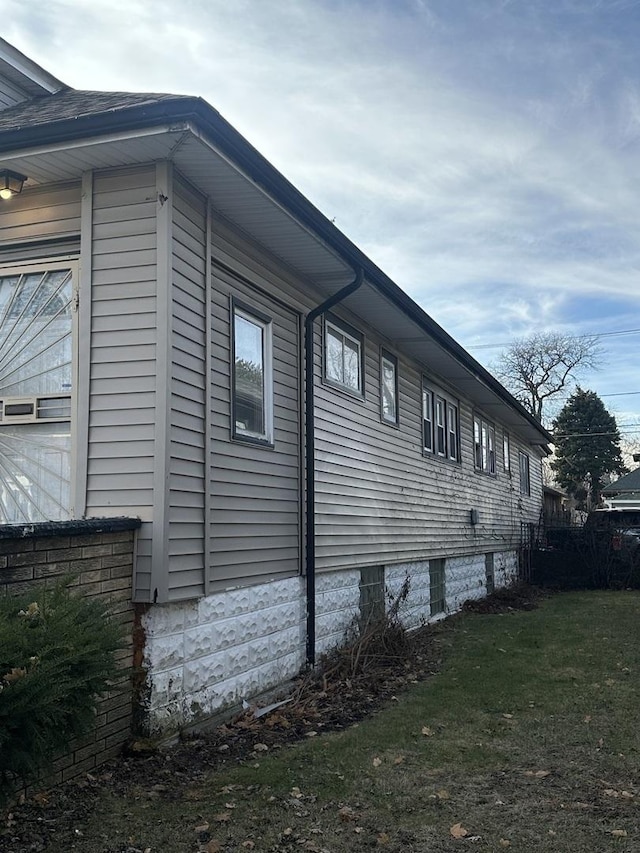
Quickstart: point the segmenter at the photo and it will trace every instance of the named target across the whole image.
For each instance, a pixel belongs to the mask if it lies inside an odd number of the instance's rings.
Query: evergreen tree
[[[599,504],[606,474],[622,474],[626,472],[620,449],[620,436],[615,419],[607,410],[596,392],[582,390],[579,386],[569,399],[553,423],[556,458],[551,465],[555,472],[558,483],[583,505],[594,506]]]

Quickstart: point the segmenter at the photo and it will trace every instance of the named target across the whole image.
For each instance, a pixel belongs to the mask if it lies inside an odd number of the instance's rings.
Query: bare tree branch
[[[545,412],[545,404],[565,389],[572,386],[585,371],[598,369],[602,360],[602,350],[599,345],[597,336],[576,337],[556,332],[544,332],[516,340],[499,356],[493,368],[499,379],[511,392],[541,423]]]

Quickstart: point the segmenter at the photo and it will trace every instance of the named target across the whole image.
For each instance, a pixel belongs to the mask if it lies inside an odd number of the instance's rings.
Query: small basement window
[[[430,592],[430,614],[432,617],[441,613],[445,612],[446,604],[445,572],[445,560],[441,558],[429,560]]]

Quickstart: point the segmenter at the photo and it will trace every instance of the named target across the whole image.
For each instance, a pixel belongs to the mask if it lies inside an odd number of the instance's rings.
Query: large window
[[[520,490],[521,495],[529,496],[531,494],[530,477],[530,457],[525,453],[520,450],[519,455]]]
[[[0,524],[68,519],[70,512],[72,390],[74,378],[73,359],[73,269],[69,263],[55,263],[0,271]]]
[[[441,390],[432,388],[425,379],[422,390],[423,426],[423,445],[424,451],[454,461],[459,461],[459,429],[458,402],[446,396]]]
[[[495,427],[486,421],[478,415],[474,415],[473,420],[474,452],[474,465],[477,470],[493,475],[496,474],[495,428]]]
[[[242,305],[235,303],[233,309],[233,402],[232,412],[233,437],[258,443],[271,443],[273,437],[272,414],[272,332],[270,319]]]
[[[398,423],[398,382],[397,359],[391,354],[382,349],[380,364],[380,375],[381,415],[382,419],[386,422],[394,425]]]
[[[349,391],[360,395],[364,394],[363,371],[363,338],[357,331],[346,325],[332,319],[326,318],[324,326],[324,371],[325,379]]]

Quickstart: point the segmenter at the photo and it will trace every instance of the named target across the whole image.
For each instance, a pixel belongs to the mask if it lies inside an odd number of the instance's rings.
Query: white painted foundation
[[[227,590],[193,601],[152,607],[143,619],[148,695],[147,716],[149,732],[173,730],[215,713],[285,682],[300,672],[305,663],[306,633],[305,579],[297,577]],[[360,599],[360,570],[318,574],[316,588],[316,646],[318,655],[341,644],[348,628],[359,615]],[[428,560],[385,567],[385,591],[392,596],[397,595],[408,574],[409,592],[400,612],[404,624],[411,629],[430,621],[430,585]],[[485,554],[447,559],[445,565],[446,613],[458,611],[466,599],[485,596]],[[517,576],[517,553],[499,552],[494,555],[495,587],[503,586]]]

